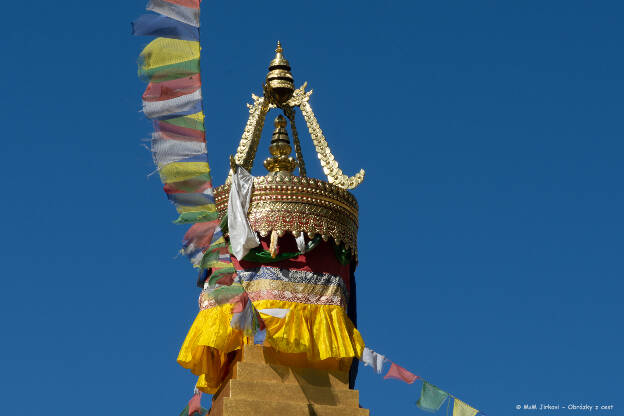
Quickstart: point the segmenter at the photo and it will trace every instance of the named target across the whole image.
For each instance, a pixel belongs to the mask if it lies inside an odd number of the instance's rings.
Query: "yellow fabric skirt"
[[[284,354],[283,362],[294,367],[301,367],[331,369],[347,369],[353,357],[360,358],[364,347],[363,339],[341,306],[331,305],[308,304],[277,300],[259,300],[253,302],[256,309],[289,309],[288,314],[283,318],[277,318],[269,315],[261,314],[266,326],[266,334],[265,344]],[[181,348],[177,361],[182,366],[190,370],[199,377],[197,388],[205,393],[212,394],[216,392],[227,375],[233,356],[232,352],[239,350],[244,343],[249,342],[241,331],[233,329],[230,324],[233,304],[225,304],[200,311],[192,325]]]

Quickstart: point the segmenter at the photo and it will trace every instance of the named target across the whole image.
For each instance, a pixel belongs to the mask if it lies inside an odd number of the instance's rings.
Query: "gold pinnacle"
[[[280,106],[286,102],[291,98],[295,88],[294,85],[294,79],[291,73],[291,68],[289,62],[283,57],[283,49],[279,40],[275,51],[276,53],[275,58],[271,62],[269,66],[269,71],[266,78],[265,89],[266,95],[270,102],[278,106]]]

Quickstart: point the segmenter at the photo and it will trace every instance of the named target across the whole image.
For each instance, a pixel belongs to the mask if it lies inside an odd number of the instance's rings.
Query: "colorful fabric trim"
[[[279,239],[279,249],[277,256],[279,257],[281,253],[294,253],[299,252],[297,256],[290,258],[272,262],[261,262],[264,264],[268,264],[272,267],[280,269],[299,270],[311,272],[319,274],[327,273],[331,275],[341,277],[348,292],[350,291],[351,264],[344,265],[340,263],[336,257],[332,241],[327,242],[312,240],[307,243],[310,248],[304,253],[300,253],[297,246],[295,238],[291,235],[286,234]],[[232,260],[235,267],[238,271],[249,270],[256,270],[259,266],[256,258],[249,262],[246,258],[240,261],[234,258]],[[261,246],[256,249],[259,251],[270,251],[270,238],[268,237],[261,237]]]
[[[346,306],[347,294],[345,284],[341,277],[325,273],[315,273],[306,271],[283,269],[267,266],[262,266],[258,268],[237,272],[242,284],[252,300],[267,300],[271,299],[310,304]]]

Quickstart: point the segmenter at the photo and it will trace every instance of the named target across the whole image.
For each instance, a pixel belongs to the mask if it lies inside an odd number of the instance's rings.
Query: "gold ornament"
[[[271,235],[271,254],[277,254],[277,238],[290,231],[296,238],[304,231],[310,239],[318,235],[326,241],[332,237],[337,244],[343,244],[357,256],[358,205],[354,196],[346,190],[358,187],[364,178],[364,169],[353,176],[344,175],[330,149],[309,102],[312,91],[306,91],[307,82],[295,90],[290,64],[283,56],[283,48],[278,41],[275,58],[270,63],[262,98],[252,94],[253,103],[248,105],[250,114],[231,166],[239,165],[251,172],[265,120],[270,109],[280,108],[285,116],[279,115],[274,122],[275,127],[269,149],[271,156],[263,162],[269,172],[266,177],[255,177],[248,217],[251,227],[263,236]],[[307,177],[298,134],[295,124],[295,107],[300,109],[311,137],[323,171],[327,177],[327,182]],[[232,168],[225,185],[215,188],[215,196],[218,213],[221,218],[227,213],[227,208]],[[296,159],[290,156],[292,149],[287,130],[287,118],[292,132]],[[292,174],[297,166],[300,177]]]

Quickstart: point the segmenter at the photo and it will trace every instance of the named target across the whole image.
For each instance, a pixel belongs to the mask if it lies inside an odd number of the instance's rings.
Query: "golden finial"
[[[289,156],[292,150],[289,137],[286,129],[287,121],[281,114],[275,119],[274,124],[275,128],[273,133],[269,151],[272,156],[264,161],[264,167],[273,174],[287,175],[291,175],[296,166],[296,163],[293,158]]]
[[[282,105],[290,99],[295,89],[294,84],[294,79],[290,71],[291,69],[289,62],[283,57],[283,49],[281,44],[278,40],[275,51],[276,53],[275,57],[271,62],[269,66],[269,71],[266,78],[265,88],[268,98],[273,104]]]

